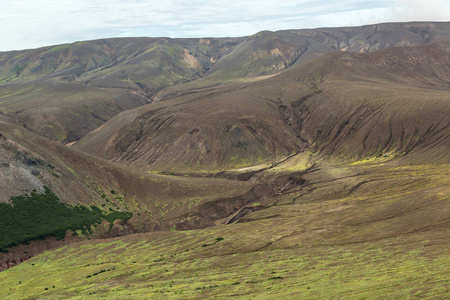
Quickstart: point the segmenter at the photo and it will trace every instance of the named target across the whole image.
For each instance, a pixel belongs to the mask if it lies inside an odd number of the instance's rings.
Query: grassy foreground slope
[[[131,235],[107,240],[82,242],[44,253],[16,267],[0,273],[0,291],[5,299],[65,298],[154,299],[174,298],[185,299],[238,297],[244,299],[304,298],[313,299],[335,298],[358,299],[397,299],[402,298],[445,299],[450,296],[449,214],[450,210],[449,165],[413,165],[381,159],[377,162],[368,162],[350,165],[322,164],[311,172],[303,175],[304,183],[276,196],[260,210],[243,217],[235,224],[190,231],[158,232]],[[296,168],[294,164],[288,163],[285,167]],[[281,175],[277,172],[265,176]]]

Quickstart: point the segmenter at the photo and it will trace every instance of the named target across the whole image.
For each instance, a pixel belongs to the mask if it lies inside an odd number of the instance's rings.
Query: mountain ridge
[[[329,53],[302,66],[261,81],[190,93],[135,109],[118,115],[74,144],[75,148],[106,158],[148,168],[174,168],[201,169],[207,166],[219,169],[262,163],[305,150],[310,146],[316,151],[336,156],[338,151],[347,158],[361,158],[382,153],[408,153],[427,135],[445,130],[449,120],[445,117],[450,108],[446,100],[450,85],[450,45],[447,41],[422,46],[402,48],[389,48],[378,52],[361,54],[345,53]],[[427,119],[420,121],[415,116],[420,111],[427,111]],[[448,135],[438,143],[444,147],[448,146]],[[233,161],[233,156],[240,157],[240,161]],[[392,109],[397,111],[396,119],[392,114]],[[377,134],[369,124],[376,126]]]
[[[236,38],[173,39],[167,38],[126,38],[106,39],[53,46],[38,49],[0,53],[0,112],[15,118],[36,133],[64,143],[74,142],[121,111],[147,104],[159,99],[158,94],[166,88],[185,82],[202,85],[213,85],[226,80],[240,80],[274,74],[303,64],[325,53],[343,50],[357,52],[374,51],[397,45],[417,45],[450,38],[449,32],[450,22],[412,22],[369,25],[360,27],[331,28],[261,32],[248,37]],[[51,121],[45,120],[51,111]],[[65,92],[71,90],[70,96]]]

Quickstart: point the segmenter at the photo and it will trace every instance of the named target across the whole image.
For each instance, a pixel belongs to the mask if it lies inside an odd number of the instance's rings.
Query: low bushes
[[[59,239],[63,239],[67,230],[81,230],[82,233],[87,234],[90,230],[91,225],[102,223],[103,219],[108,220],[111,224],[117,219],[128,220],[133,214],[129,212],[119,212],[115,211],[105,215],[102,210],[95,206],[86,207],[81,205],[71,206],[62,203],[58,197],[47,187],[45,187],[45,193],[41,194],[33,192],[29,195],[11,197],[11,204],[0,203],[0,251],[7,252],[9,247],[22,243],[27,243],[32,240],[38,239],[42,239],[49,236],[54,236]]]

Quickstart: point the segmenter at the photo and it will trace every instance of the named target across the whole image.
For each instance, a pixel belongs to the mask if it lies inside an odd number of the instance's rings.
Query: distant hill
[[[212,64],[211,58],[221,55],[236,43],[234,39],[214,42],[208,41],[209,45],[199,40],[186,40],[180,41],[168,39],[131,38],[129,39],[114,39],[75,43],[26,51],[0,53],[0,90],[2,101],[0,111],[17,119],[33,131],[57,141],[65,143],[74,141],[94,129],[119,112],[152,102],[152,93],[167,86],[197,78]],[[190,51],[195,51],[195,58]]]
[[[393,46],[415,46],[450,38],[450,23],[413,22],[372,25],[359,27],[331,28],[270,32],[264,31],[249,37],[233,38],[178,39],[158,38],[132,38],[110,39],[73,43],[31,50],[4,52],[0,54],[0,112],[12,117],[34,132],[63,143],[76,141],[120,112],[161,99],[158,93],[164,88],[185,82],[191,82],[200,78],[209,85],[229,80],[239,80],[274,74],[303,64],[325,53],[336,51],[371,52]]]
[[[372,53],[356,53],[338,52],[326,54],[315,60],[269,79],[227,87],[208,88],[137,108],[120,114],[87,135],[73,146],[78,149],[102,157],[149,170],[217,170],[234,168],[274,161],[300,151],[310,151],[346,160],[350,160],[379,155],[400,156],[421,151],[427,153],[428,159],[449,159],[448,152],[450,141],[450,109],[448,99],[450,88],[450,44],[446,41],[423,46],[409,47],[394,47]]]
[[[450,22],[440,23],[412,22],[410,23],[390,23],[353,27],[288,30],[274,32],[264,31],[251,36],[241,43],[229,54],[216,63],[207,74],[213,77],[224,79],[273,74],[288,68],[301,65],[325,53],[337,51],[350,52],[372,52],[395,46],[415,46],[450,39],[449,31],[450,27]]]

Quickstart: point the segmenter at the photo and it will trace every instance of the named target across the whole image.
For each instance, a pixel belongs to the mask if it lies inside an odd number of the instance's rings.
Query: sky
[[[251,35],[263,30],[272,30],[351,26],[356,26],[387,22],[424,21],[450,21],[450,0],[330,0],[326,1],[312,0],[262,0],[252,1],[242,0],[238,1],[222,0],[158,0],[35,0],[0,0],[0,51],[27,49],[86,40],[115,37],[138,37],[142,36],[182,38],[197,37],[227,37]]]

